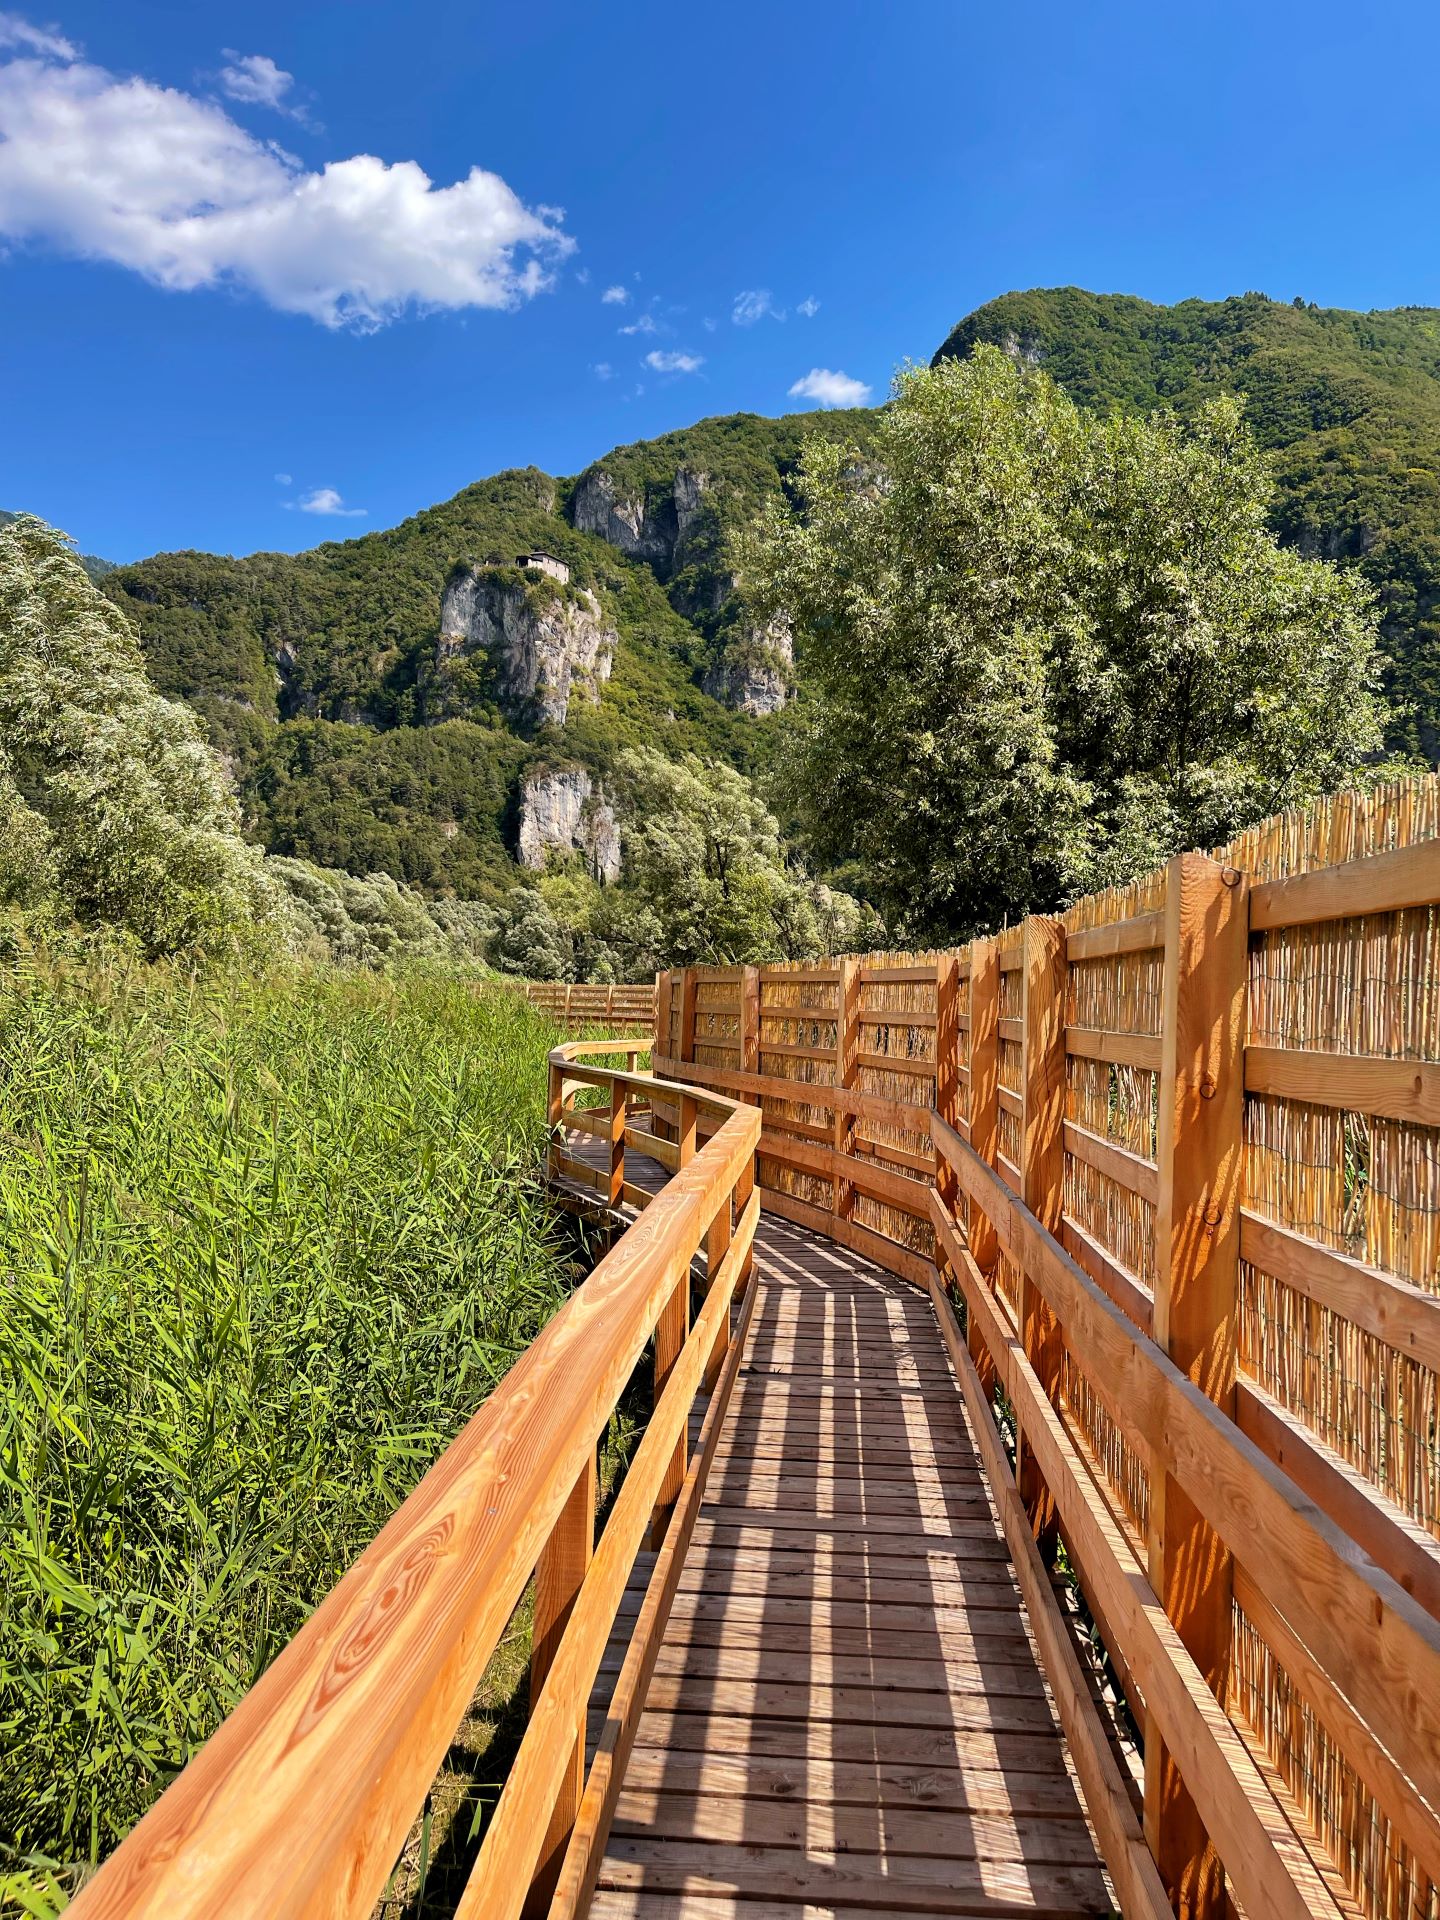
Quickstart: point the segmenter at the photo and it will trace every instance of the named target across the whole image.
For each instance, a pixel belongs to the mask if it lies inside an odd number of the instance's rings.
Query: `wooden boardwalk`
[[[623,1785],[592,1908],[603,1920],[764,1919],[784,1913],[1110,1914],[1114,1904],[1074,1782],[957,1383],[927,1298],[855,1255],[771,1216],[762,1216],[755,1243],[757,1292],[739,1373]],[[641,1185],[664,1178],[636,1157]],[[575,1136],[571,1149],[589,1160],[596,1144]]]

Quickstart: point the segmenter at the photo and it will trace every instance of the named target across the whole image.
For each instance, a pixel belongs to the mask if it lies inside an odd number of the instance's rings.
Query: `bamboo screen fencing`
[[[1246,1017],[1238,1275],[1218,1344],[1235,1343],[1234,1419],[1242,1431],[1432,1614],[1440,1613],[1440,778],[1430,777],[1269,820],[1212,855],[1249,902],[1248,975],[1234,985]],[[655,1072],[754,1100],[763,1113],[758,1175],[767,1206],[922,1282],[935,1252],[926,1196],[937,1168],[929,1132],[932,1109],[950,1121],[1137,1326],[1163,1343],[1169,1310],[1157,1261],[1157,1223],[1169,1188],[1160,1112],[1191,935],[1166,908],[1178,863],[1141,881],[951,953],[884,953],[792,966],[681,969],[661,975],[655,1005]],[[1262,1769],[1289,1798],[1295,1825],[1320,1867],[1363,1913],[1391,1920],[1440,1920],[1434,1782],[1408,1782],[1347,1698],[1344,1675],[1326,1674],[1267,1598],[1237,1574],[1221,1699]],[[1148,1471],[1063,1350],[1052,1397],[1107,1503],[1142,1555],[1154,1544]],[[1046,1100],[1039,1035],[1064,1022],[1061,1152],[1041,1156],[1033,1118]],[[972,1252],[1019,1321],[1024,1287],[977,1210],[968,1210]],[[1140,1728],[1145,1712],[1113,1640],[1108,1648]]]
[[[634,984],[596,984],[553,982],[529,983],[523,987],[528,1000],[568,1032],[597,1027],[650,1033],[655,1019],[656,987],[653,981]]]

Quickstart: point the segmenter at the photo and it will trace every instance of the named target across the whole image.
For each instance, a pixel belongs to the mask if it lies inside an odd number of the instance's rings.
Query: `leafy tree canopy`
[[[34,518],[21,515],[0,530],[0,901],[34,910],[48,898],[67,918],[121,928],[147,953],[228,947],[243,929],[281,920],[281,890],[265,873],[260,853],[241,838],[239,813],[193,712],[158,695],[149,681],[132,631],[118,611],[92,584],[64,538]]]
[[[755,557],[762,598],[794,621],[808,695],[794,717],[786,779],[812,845],[823,859],[860,858],[884,903],[916,934],[956,937],[1145,869],[1179,847],[1212,843],[1262,815],[1345,783],[1381,745],[1374,607],[1362,581],[1279,545],[1265,522],[1272,492],[1265,465],[1232,398],[1210,401],[1184,423],[1163,410],[1142,418],[1085,413],[1048,378],[995,348],[978,346],[972,356],[902,376],[871,461],[828,441],[808,448],[799,478],[804,517],[772,507]]]

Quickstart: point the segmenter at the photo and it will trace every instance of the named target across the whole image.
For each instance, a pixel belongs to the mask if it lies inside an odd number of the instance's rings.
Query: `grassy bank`
[[[83,1861],[108,1851],[288,1638],[557,1305],[570,1275],[534,1177],[544,1120],[544,1052],[553,1032],[510,994],[479,998],[461,985],[298,974],[199,981],[152,970],[63,972],[32,968],[0,985],[0,1751],[0,1891],[26,1855]]]

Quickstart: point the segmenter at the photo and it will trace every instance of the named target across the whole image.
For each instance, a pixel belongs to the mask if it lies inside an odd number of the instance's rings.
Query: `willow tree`
[[[62,534],[24,515],[0,530],[0,902],[32,914],[44,903],[61,918],[123,930],[146,955],[231,948],[266,927],[289,938],[281,889],[265,873],[260,853],[242,839],[239,811],[193,712],[159,696],[147,676],[136,638],[121,612],[92,585]]]
[[[918,935],[957,936],[1144,870],[1184,846],[1212,844],[1257,817],[1356,779],[1381,747],[1375,611],[1367,588],[1353,576],[1279,546],[1266,526],[1270,476],[1233,400],[1214,400],[1189,419],[1101,417],[1081,411],[1042,373],[984,346],[971,359],[902,374],[868,457],[819,439],[806,446],[796,481],[800,509],[771,508],[751,559],[756,597],[793,623],[805,692],[791,719],[783,778],[815,851],[826,861],[859,860],[892,918]]]

